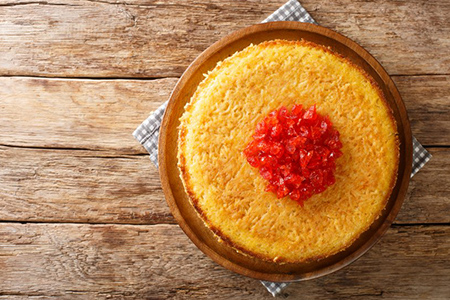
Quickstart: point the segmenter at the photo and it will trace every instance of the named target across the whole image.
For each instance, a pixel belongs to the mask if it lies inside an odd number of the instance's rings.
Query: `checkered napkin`
[[[149,152],[151,161],[158,167],[158,143],[159,131],[163,116],[168,103],[167,101],[156,110],[134,131],[133,135],[145,148]],[[266,19],[262,22],[285,21],[296,21],[317,24],[313,18],[308,13],[300,4],[297,0],[290,0],[281,7]],[[413,137],[413,167],[411,177],[413,176],[430,160],[431,156],[425,148]],[[260,281],[274,297],[277,295],[290,284],[288,283],[278,283],[266,281]]]

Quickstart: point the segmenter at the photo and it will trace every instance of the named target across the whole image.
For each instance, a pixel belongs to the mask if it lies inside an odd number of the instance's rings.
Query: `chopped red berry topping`
[[[328,116],[323,116],[317,113],[315,105],[306,110],[300,105],[294,105],[290,113],[286,107],[282,107],[270,113],[257,125],[251,141],[245,148],[244,153],[250,165],[259,169],[261,175],[268,183],[266,191],[274,192],[279,199],[288,196],[302,205],[304,201],[313,195],[325,191],[327,187],[335,183],[334,173],[336,168],[335,160],[343,155],[340,150],[342,145],[339,139],[339,132],[335,130]]]

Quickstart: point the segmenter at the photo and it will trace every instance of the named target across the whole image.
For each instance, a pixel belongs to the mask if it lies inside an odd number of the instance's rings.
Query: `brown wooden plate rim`
[[[283,21],[254,25],[234,32],[215,43],[203,52],[194,60],[181,77],[171,94],[160,129],[158,158],[160,175],[162,186],[167,202],[174,217],[182,229],[197,247],[216,262],[224,267],[237,273],[258,279],[283,282],[312,279],[323,276],[336,271],[355,261],[372,247],[388,229],[399,212],[406,194],[412,168],[412,139],[411,130],[406,108],[394,83],[379,62],[364,49],[352,40],[332,30],[313,24],[290,21]],[[398,114],[396,118],[399,131],[403,138],[401,142],[399,171],[394,193],[396,190],[396,198],[388,201],[393,203],[376,231],[357,249],[342,259],[328,266],[307,272],[301,272],[287,273],[269,273],[253,270],[229,260],[207,245],[196,235],[180,210],[171,188],[167,165],[170,163],[174,165],[175,161],[168,162],[166,158],[168,131],[172,122],[178,122],[171,117],[174,106],[190,77],[197,72],[204,62],[211,58],[214,54],[240,39],[248,38],[255,34],[263,32],[279,31],[282,30],[294,31],[311,33],[329,38],[352,50],[368,63],[373,70],[379,76],[394,100]],[[228,245],[220,244],[224,247]]]

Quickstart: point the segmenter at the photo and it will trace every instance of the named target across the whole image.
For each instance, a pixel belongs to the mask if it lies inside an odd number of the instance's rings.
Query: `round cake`
[[[256,45],[251,45],[219,63],[197,87],[180,120],[178,143],[178,165],[184,186],[192,204],[204,222],[220,240],[242,253],[268,261],[297,263],[318,260],[332,255],[349,247],[381,214],[391,194],[397,175],[399,152],[396,123],[383,94],[373,79],[349,60],[325,47],[306,41],[273,40]],[[335,183],[319,194],[313,195],[301,205],[289,197],[277,198],[276,194],[266,191],[267,183],[258,170],[248,163],[243,152],[255,132],[255,126],[271,112],[283,107],[291,108],[295,105],[315,106],[317,113],[328,117],[340,135],[342,156],[336,160]]]

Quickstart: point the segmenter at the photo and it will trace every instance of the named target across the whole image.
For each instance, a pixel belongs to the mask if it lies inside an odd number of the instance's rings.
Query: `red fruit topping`
[[[257,126],[251,140],[244,150],[247,160],[252,167],[258,168],[262,177],[268,181],[266,191],[275,193],[279,199],[288,196],[303,206],[303,202],[313,195],[325,191],[327,187],[335,183],[334,173],[336,168],[335,160],[343,155],[340,150],[342,146],[339,137],[339,132],[335,130],[328,116],[323,116],[317,113],[315,105],[306,110],[300,105],[294,105],[290,112],[285,106],[268,114]]]

